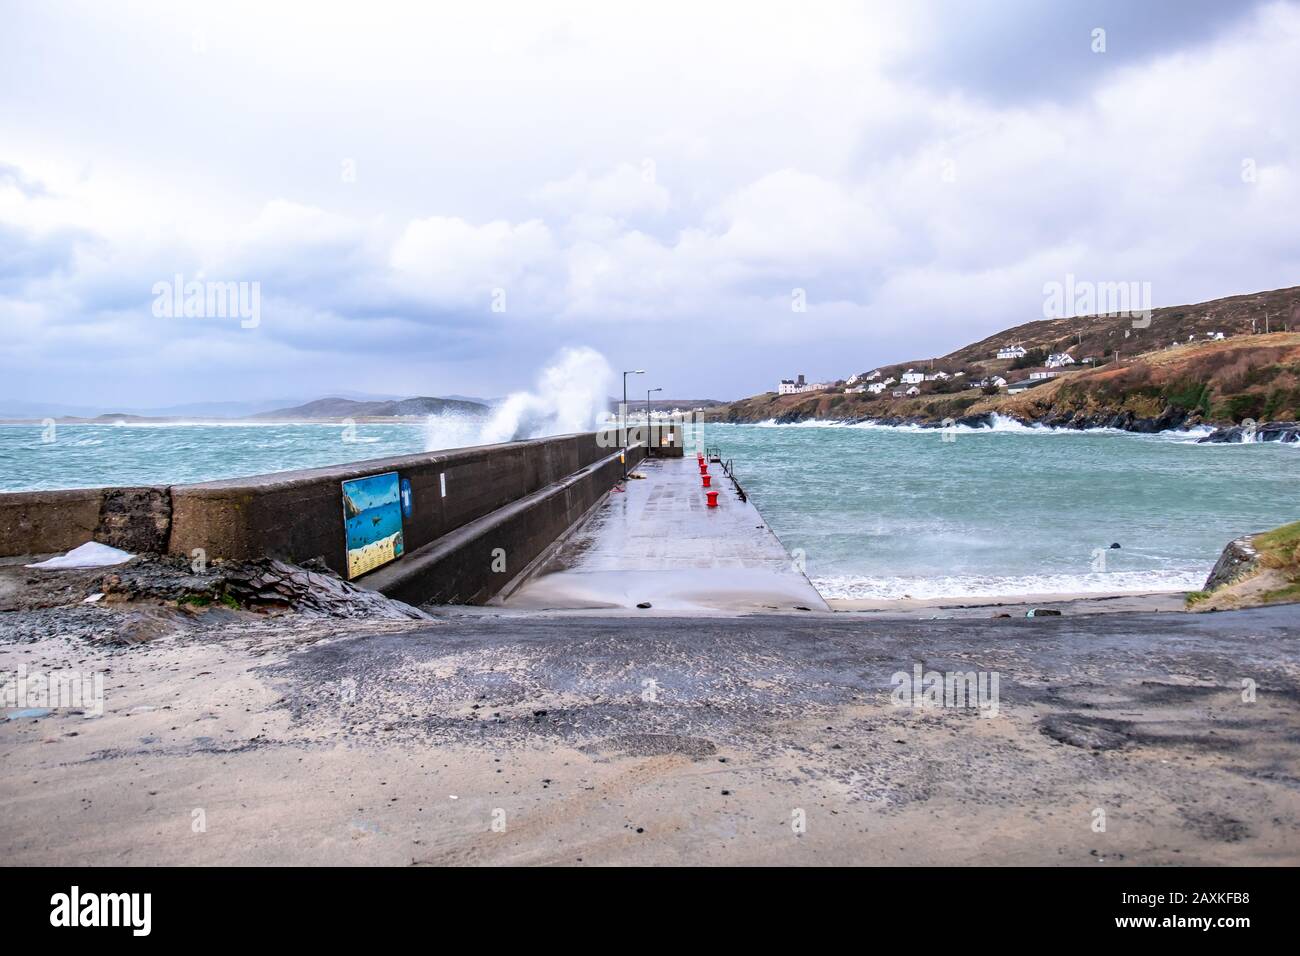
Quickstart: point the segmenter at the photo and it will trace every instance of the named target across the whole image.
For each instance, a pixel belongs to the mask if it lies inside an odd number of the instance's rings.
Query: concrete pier
[[[718,464],[710,465],[711,489],[718,492],[718,507],[708,508],[695,457],[648,459],[638,465],[623,491],[616,491],[553,550],[520,586],[492,603],[520,609],[630,608],[642,613],[658,611],[702,612],[828,611],[826,604],[751,502],[743,501]],[[636,608],[646,602],[650,609]]]

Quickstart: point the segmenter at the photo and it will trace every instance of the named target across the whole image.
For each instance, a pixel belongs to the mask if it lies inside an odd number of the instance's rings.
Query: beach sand
[[[10,865],[299,864],[833,864],[1145,866],[1300,863],[1300,796],[1293,773],[1300,747],[1300,694],[1294,668],[1300,606],[1207,614],[1120,614],[942,622],[824,613],[701,619],[498,616],[408,623],[259,621],[217,608],[199,614],[214,626],[128,646],[68,636],[65,627],[35,641],[12,632],[13,615],[0,614],[0,670],[72,668],[106,675],[102,717],[60,710],[39,719],[0,720],[0,858]],[[991,720],[965,710],[914,711],[891,703],[891,674],[918,664],[938,670],[995,670],[1001,673],[1000,710]],[[1259,683],[1258,700],[1242,701],[1243,675]],[[90,608],[50,610],[57,615],[113,613]],[[1104,833],[1093,829],[1098,807],[1107,815]]]
[[[950,597],[927,599],[827,599],[827,604],[835,611],[863,613],[888,617],[919,618],[967,618],[988,617],[1008,614],[1014,617],[1023,617],[1030,609],[1041,608],[1061,611],[1062,615],[1095,614],[1127,612],[1134,613],[1185,612],[1185,591],[1161,591],[1139,593],[1056,593],[1028,595]]]

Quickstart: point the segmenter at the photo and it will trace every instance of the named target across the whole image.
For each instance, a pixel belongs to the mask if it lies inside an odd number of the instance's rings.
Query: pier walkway
[[[718,464],[710,464],[713,491],[718,491],[717,508],[708,508],[695,456],[680,458],[650,458],[637,465],[623,492],[615,491],[545,557],[519,588],[492,603],[519,609],[630,608],[649,603],[649,611],[727,612],[826,611],[828,607],[751,502],[743,501]]]

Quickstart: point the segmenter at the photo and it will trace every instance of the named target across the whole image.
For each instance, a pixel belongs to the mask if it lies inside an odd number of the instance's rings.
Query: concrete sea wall
[[[403,519],[404,557],[357,580],[361,584],[410,601],[479,602],[491,597],[610,490],[622,473],[616,434],[594,432],[358,462],[336,466],[201,483],[151,487],[78,489],[0,494],[0,557],[65,551],[92,540],[135,552],[155,552],[189,556],[200,550],[206,560],[270,557],[296,563],[316,557],[346,577],[346,552],[341,482],[395,471],[412,486],[412,511]],[[653,454],[682,455],[680,430],[666,428],[652,436]],[[629,467],[647,454],[643,443],[628,449]]]
[[[0,557],[62,552],[93,540],[134,552],[160,552],[166,550],[171,516],[170,496],[166,487],[123,487],[111,488],[74,489],[0,494]]]

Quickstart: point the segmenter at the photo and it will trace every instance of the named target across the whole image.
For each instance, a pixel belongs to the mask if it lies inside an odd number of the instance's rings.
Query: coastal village
[[[1042,348],[1028,348],[1017,342],[991,351],[989,362],[965,363],[948,359],[931,359],[924,367],[897,365],[883,366],[832,382],[808,382],[802,373],[794,379],[782,379],[778,384],[777,395],[790,395],[829,391],[853,395],[886,396],[897,399],[915,397],[925,394],[949,394],[977,388],[985,394],[1019,394],[1045,382],[1077,372],[1098,368],[1117,359],[1114,349],[1102,356],[1089,354],[1076,356],[1077,346],[1044,355]],[[1205,332],[1202,341],[1224,341],[1224,332]],[[1170,349],[1198,342],[1193,334],[1186,342],[1171,342]]]
[[[942,356],[871,366],[840,378],[811,381],[803,374],[778,380],[773,391],[704,410],[708,420],[735,422],[826,420],[937,423],[951,419],[977,425],[995,413],[1025,422],[1077,428],[1108,427],[1142,431],[1300,418],[1300,286],[1158,309],[1144,315],[1096,315],[1040,320],[1015,326]]]

